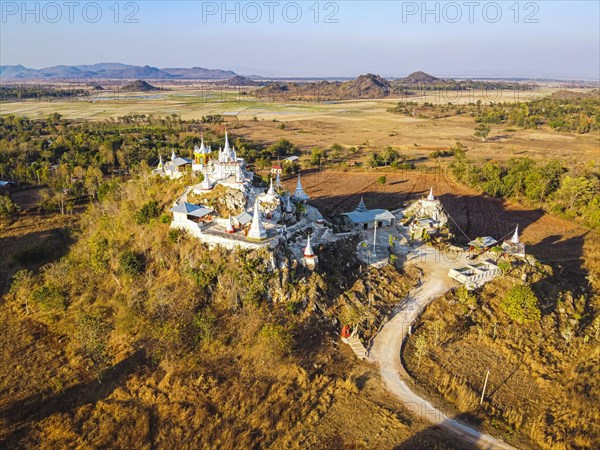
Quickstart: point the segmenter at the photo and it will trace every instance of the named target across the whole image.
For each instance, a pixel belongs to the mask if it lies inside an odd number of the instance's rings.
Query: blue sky
[[[99,62],[115,62],[162,67],[201,67],[231,69],[243,74],[261,74],[275,76],[353,76],[368,72],[389,76],[402,76],[416,70],[423,70],[438,76],[511,76],[598,79],[600,75],[600,1],[476,1],[472,9],[465,2],[347,1],[328,2],[302,1],[276,1],[273,7],[266,2],[137,1],[133,2],[97,1],[102,16],[93,24],[99,8],[91,2],[81,1],[74,7],[72,24],[69,19],[69,7],[62,2],[26,2],[29,13],[23,16],[22,3],[2,0],[2,21],[0,25],[0,64],[19,64],[37,68],[60,64],[89,64]],[[125,23],[126,14],[133,12],[137,23]],[[234,12],[222,17],[223,5]],[[119,6],[119,16],[115,17],[114,3]],[[273,22],[269,21],[269,7],[273,12]],[[422,17],[424,7],[432,12]],[[262,16],[253,24],[258,10]],[[298,10],[303,15],[294,23]],[[333,21],[326,22],[327,13]]]

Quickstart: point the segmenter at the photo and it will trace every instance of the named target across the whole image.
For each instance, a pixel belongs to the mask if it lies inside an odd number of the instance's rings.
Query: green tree
[[[134,216],[135,220],[138,225],[148,224],[152,219],[159,217],[160,211],[159,202],[156,200],[151,200],[145,204],[136,212]]]
[[[484,123],[480,123],[475,129],[474,134],[475,137],[482,138],[483,141],[486,141],[489,134],[492,128]]]
[[[6,195],[0,195],[0,217],[9,217],[13,215],[19,211],[19,207],[14,202],[8,194]]]
[[[567,175],[563,180],[555,195],[556,198],[562,200],[567,210],[572,210],[577,207],[592,200],[593,196],[598,190],[598,184],[597,179],[593,181],[583,176],[577,177],[572,177]]]
[[[132,277],[140,274],[143,270],[143,261],[142,256],[130,250],[126,250],[119,256],[119,265],[121,272]]]
[[[504,312],[513,320],[521,324],[528,323],[534,321],[540,320],[541,314],[538,303],[538,300],[531,288],[527,285],[516,285],[508,291],[502,300],[501,306]]]

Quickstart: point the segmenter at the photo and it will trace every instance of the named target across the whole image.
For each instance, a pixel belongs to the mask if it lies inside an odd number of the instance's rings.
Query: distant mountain
[[[417,71],[410,74],[406,77],[400,80],[401,82],[411,84],[434,84],[440,82],[442,80],[426,73],[422,71]]]
[[[226,79],[236,76],[235,72],[226,70],[195,67],[190,69],[180,68],[159,69],[151,66],[137,66],[118,63],[97,63],[99,64],[70,66],[61,65],[40,69],[31,69],[21,65],[5,66],[0,66],[0,78],[5,80],[12,79],[18,80],[33,79],[159,79]]]
[[[191,68],[166,68],[162,70],[170,74],[174,77],[184,79],[227,79],[238,75],[234,72],[229,70],[213,69],[208,69],[200,67],[193,67]]]
[[[30,69],[25,67],[21,65],[6,65],[4,66],[0,66],[0,78],[15,79],[29,78],[38,71],[34,69]]]
[[[156,91],[161,89],[151,85],[145,81],[141,80],[137,80],[122,87],[123,91],[135,92],[139,92]]]

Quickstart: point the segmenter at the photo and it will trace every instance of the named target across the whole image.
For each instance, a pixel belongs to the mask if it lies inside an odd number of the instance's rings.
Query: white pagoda
[[[510,240],[506,240],[502,243],[502,247],[503,251],[511,255],[521,257],[521,258],[525,257],[525,244],[520,241],[519,233],[519,229],[518,225],[517,225],[513,235]]]
[[[235,233],[231,218],[231,215],[229,215],[226,225],[226,233],[231,234]]]
[[[443,208],[443,206],[439,199],[434,196],[433,188],[430,188],[429,194],[424,198],[419,199],[410,206],[404,211],[405,216],[413,216],[417,219],[430,219],[431,223],[430,225],[434,228],[440,228],[446,225],[448,221],[448,217]],[[415,222],[413,222],[415,226],[421,227]],[[421,221],[422,226],[425,222]]]
[[[298,179],[296,189],[293,195],[294,201],[305,203],[311,198],[304,192],[301,181],[301,177],[302,176],[298,175]]]
[[[312,248],[310,240],[310,234],[308,235],[307,244],[305,248],[304,249],[304,253],[303,251],[304,258],[303,258],[305,266],[312,270],[315,268],[318,261],[318,257],[315,254]]]
[[[252,240],[263,240],[267,238],[266,230],[260,216],[258,197],[255,201],[252,221],[247,237]]]

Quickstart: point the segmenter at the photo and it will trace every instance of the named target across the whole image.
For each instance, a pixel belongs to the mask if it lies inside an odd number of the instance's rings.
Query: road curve
[[[488,449],[513,449],[513,447],[489,435],[485,434],[474,428],[448,417],[429,402],[412,391],[404,380],[408,380],[409,376],[402,364],[400,354],[403,341],[409,331],[409,327],[428,304],[451,288],[454,284],[447,276],[448,268],[466,262],[462,257],[449,261],[432,248],[419,251],[418,262],[416,256],[408,263],[415,263],[422,269],[424,274],[421,285],[411,290],[407,296],[396,308],[391,319],[387,322],[374,339],[369,355],[371,361],[379,364],[382,378],[387,389],[397,397],[412,412],[438,426],[457,435],[466,442],[475,446]]]

